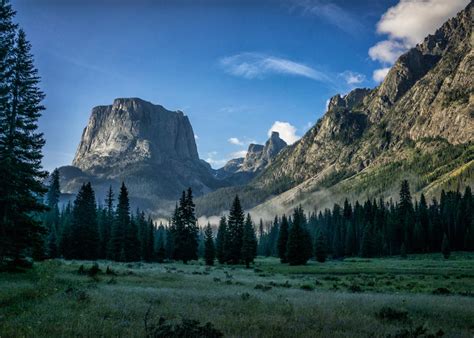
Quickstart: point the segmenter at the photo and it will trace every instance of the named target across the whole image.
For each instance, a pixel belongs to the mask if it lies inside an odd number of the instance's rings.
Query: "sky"
[[[279,131],[282,138],[289,143],[295,142],[324,114],[329,98],[336,94],[345,94],[355,87],[375,87],[380,83],[398,56],[415,45],[449,18],[465,7],[470,0],[280,0],[244,1],[222,0],[169,1],[137,0],[10,0],[17,13],[16,20],[25,31],[31,43],[36,65],[42,79],[41,86],[46,95],[44,103],[46,109],[38,124],[45,137],[43,167],[48,170],[71,163],[93,106],[112,104],[117,97],[138,97],[172,110],[182,110],[189,118],[193,127],[200,157],[216,168],[223,166],[228,159],[244,156],[249,143],[264,143],[273,129]]]

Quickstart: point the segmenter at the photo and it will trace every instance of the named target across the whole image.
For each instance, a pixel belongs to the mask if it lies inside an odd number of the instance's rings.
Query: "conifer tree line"
[[[423,193],[418,200],[413,200],[408,182],[404,180],[401,184],[399,201],[369,200],[362,204],[356,201],[353,206],[346,198],[344,205],[334,204],[333,208],[305,215],[301,207],[296,208],[292,216],[276,217],[273,223],[265,231],[262,222],[260,226],[258,251],[259,255],[280,257],[281,262],[293,265],[303,264],[313,256],[317,261],[324,262],[329,255],[335,259],[351,256],[374,257],[415,253],[443,252],[444,257],[448,257],[451,250],[474,251],[474,203],[471,188],[467,186],[464,192],[442,191],[439,201],[435,198],[428,204]]]
[[[40,79],[36,70],[31,52],[31,46],[27,39],[24,31],[13,22],[15,14],[8,0],[0,0],[0,265],[7,263],[15,266],[25,264],[25,257],[38,249],[36,245],[38,238],[44,234],[44,230],[38,217],[46,208],[41,198],[45,191],[42,181],[46,176],[46,172],[42,170],[41,163],[44,141],[42,133],[37,131],[37,122],[44,108],[41,103],[45,96],[39,88]]]
[[[68,203],[59,212],[59,198],[60,192],[59,173],[56,169],[51,176],[50,183],[45,202],[49,210],[43,214],[43,223],[48,233],[40,244],[43,250],[37,250],[34,259],[50,258],[81,259],[87,260],[106,259],[117,261],[129,262],[142,260],[149,262],[161,259],[158,255],[163,254],[164,247],[156,247],[155,238],[157,231],[155,224],[150,217],[146,217],[145,213],[137,209],[133,214],[130,209],[127,186],[122,183],[117,199],[111,187],[108,192],[104,205],[97,205],[94,191],[90,183],[82,185],[73,203]]]
[[[452,250],[474,251],[474,224],[473,217],[474,203],[471,190],[468,186],[463,193],[442,191],[440,201],[433,199],[429,205],[424,195],[413,202],[407,180],[402,182],[399,201],[367,200],[363,205],[357,202],[353,205],[346,199],[342,207],[336,203],[332,209],[306,214],[301,207],[295,208],[291,216],[282,215],[265,227],[263,221],[259,222],[257,239],[254,222],[249,214],[245,215],[237,195],[234,200],[228,216],[222,216],[215,236],[210,224],[200,230],[196,218],[192,190],[183,191],[169,224],[156,227],[152,220],[137,210],[133,215],[130,211],[127,188],[123,183],[116,201],[112,188],[108,193],[103,206],[96,206],[94,192],[89,182],[83,185],[73,204],[68,204],[59,212],[59,172],[54,170],[45,201],[50,210],[43,215],[43,222],[48,231],[44,245],[46,257],[63,257],[67,259],[108,259],[118,261],[153,261],[176,260],[185,263],[203,257],[206,265],[213,265],[216,259],[221,264],[245,264],[248,268],[257,255],[279,257],[282,263],[293,265],[305,264],[311,258],[323,263],[329,256],[335,259],[352,256],[375,257],[416,253],[442,252],[447,258]]]

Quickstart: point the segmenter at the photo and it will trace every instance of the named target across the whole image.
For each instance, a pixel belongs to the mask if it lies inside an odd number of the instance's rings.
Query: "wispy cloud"
[[[295,8],[301,10],[304,15],[310,15],[322,19],[341,30],[352,35],[358,35],[364,28],[355,15],[347,11],[336,4],[332,1],[326,0],[294,0],[293,2]]]
[[[318,81],[327,82],[331,82],[330,77],[323,72],[302,63],[300,63],[287,59],[255,52],[246,52],[222,58],[219,62],[222,68],[228,73],[232,75],[248,79],[263,78],[266,76],[273,74],[279,74],[297,76],[303,77]]]
[[[402,53],[413,47],[418,43],[422,42],[423,38],[432,33],[448,19],[464,8],[471,0],[401,0],[394,6],[389,8],[382,16],[377,25],[377,33],[387,35],[387,39],[379,42],[369,49],[368,53],[372,60],[382,63],[383,68],[375,70],[373,74],[373,79],[378,82],[382,81],[388,72],[387,66],[392,65]]]

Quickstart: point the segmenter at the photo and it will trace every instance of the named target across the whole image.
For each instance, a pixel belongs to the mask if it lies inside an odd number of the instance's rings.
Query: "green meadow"
[[[250,269],[240,266],[220,266],[208,267],[201,261],[188,264],[174,263],[161,264],[98,262],[100,271],[90,272],[93,262],[53,260],[35,264],[33,269],[15,273],[0,273],[0,337],[105,336],[160,336],[155,329],[163,322],[177,326],[184,320],[197,320],[202,326],[208,322],[225,336],[236,337],[366,337],[473,337],[474,330],[474,253],[454,253],[447,261],[440,255],[413,255],[406,259],[394,258],[366,259],[351,258],[323,263],[311,261],[306,265],[293,267],[281,264],[277,258],[258,258]]]

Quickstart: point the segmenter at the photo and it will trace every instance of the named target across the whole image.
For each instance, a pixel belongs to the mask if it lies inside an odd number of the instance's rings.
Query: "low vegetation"
[[[303,266],[282,265],[277,258],[257,258],[253,269],[245,269],[243,265],[231,266],[223,265],[205,266],[203,261],[187,263],[121,263],[106,261],[100,262],[51,260],[40,263],[23,273],[0,273],[0,336],[139,336],[162,337],[180,333],[206,337],[233,336],[286,337],[291,336],[321,337],[348,336],[406,337],[421,330],[426,334],[462,337],[472,337],[474,328],[474,287],[473,254],[456,252],[446,261],[441,254],[411,255],[406,259],[392,258],[331,260],[323,264],[312,260]]]

